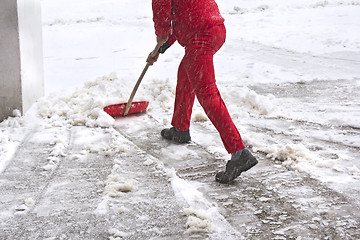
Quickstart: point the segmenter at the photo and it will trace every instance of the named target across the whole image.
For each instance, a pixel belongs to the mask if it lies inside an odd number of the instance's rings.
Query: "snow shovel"
[[[123,103],[111,105],[104,107],[104,111],[110,115],[111,116],[127,116],[128,114],[144,112],[147,108],[149,103],[148,101],[143,101],[133,102],[133,99],[138,88],[144,76],[150,65],[147,63],[135,85],[133,90],[127,103]],[[158,43],[155,48],[151,53],[151,57],[154,58],[158,52],[160,47],[162,45]]]

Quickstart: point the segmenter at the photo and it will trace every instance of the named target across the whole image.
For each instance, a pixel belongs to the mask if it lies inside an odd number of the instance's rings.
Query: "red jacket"
[[[198,32],[217,25],[224,23],[224,19],[221,15],[215,0],[152,0],[153,18],[155,29],[155,34],[160,37],[175,35],[176,38],[181,45],[185,45],[190,38]],[[174,39],[171,43],[175,41]]]

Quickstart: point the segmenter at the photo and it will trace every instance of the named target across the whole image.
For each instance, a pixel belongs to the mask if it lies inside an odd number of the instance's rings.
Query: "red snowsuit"
[[[155,27],[155,34],[160,37],[170,36],[168,43],[172,44],[176,39],[185,49],[185,54],[179,66],[175,100],[174,115],[173,113],[172,124],[178,130],[185,131],[189,129],[191,117],[195,94],[205,112],[218,131],[226,149],[230,154],[245,147],[243,143],[240,135],[229,114],[216,85],[215,75],[213,61],[213,56],[221,47],[225,41],[226,33],[224,21],[214,0],[152,0],[153,14],[153,19]]]

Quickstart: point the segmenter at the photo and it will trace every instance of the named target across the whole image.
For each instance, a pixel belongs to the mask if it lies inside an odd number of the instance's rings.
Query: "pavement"
[[[194,141],[187,145],[177,145],[161,139],[158,133],[163,126],[148,114],[142,114],[116,120],[115,128],[105,129],[80,126],[64,127],[50,127],[43,122],[33,127],[27,134],[17,151],[0,177],[1,191],[0,211],[1,215],[1,239],[358,239],[360,235],[359,221],[360,217],[359,204],[303,172],[294,171],[282,165],[279,161],[268,159],[260,153],[256,154],[260,161],[255,168],[241,175],[239,179],[228,185],[223,185],[214,181],[214,174],[225,166],[223,161]],[[209,131],[200,124],[194,124],[193,132]]]

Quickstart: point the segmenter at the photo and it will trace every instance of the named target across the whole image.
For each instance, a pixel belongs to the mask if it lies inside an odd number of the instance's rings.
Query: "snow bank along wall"
[[[12,114],[13,109],[19,109],[22,113],[26,112],[35,101],[44,94],[43,67],[42,42],[41,17],[40,0],[0,0],[0,121]]]

